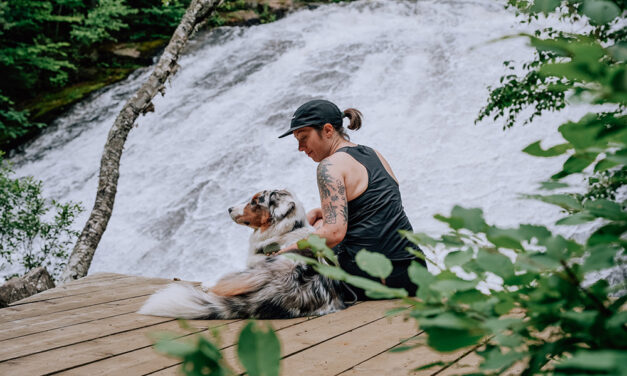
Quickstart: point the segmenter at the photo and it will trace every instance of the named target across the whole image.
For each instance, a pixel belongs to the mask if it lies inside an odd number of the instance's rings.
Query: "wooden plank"
[[[142,375],[178,364],[178,359],[170,358],[158,353],[150,347],[140,349],[125,353],[117,356],[109,357],[103,360],[61,372],[60,375],[105,375],[109,374],[118,375]],[[239,321],[227,325],[220,330],[220,339],[221,347],[232,346],[236,341],[241,329],[246,323],[246,321]],[[310,319],[308,318],[295,318],[297,319],[279,320],[270,320],[271,325],[277,330],[294,325]],[[190,340],[194,337],[189,336]]]
[[[449,353],[442,353],[434,350],[425,345],[402,352],[390,352],[387,350],[367,360],[340,374],[342,376],[371,375],[396,374],[402,374],[416,376],[422,376],[433,375],[442,371],[443,366],[435,366],[425,370],[410,372],[415,369],[433,362],[440,361],[445,363],[458,361],[463,357],[470,353],[474,352],[475,348],[468,348]],[[422,333],[416,338],[426,342],[425,334]]]
[[[288,356],[309,348],[333,338],[383,318],[386,311],[399,305],[398,301],[372,301],[361,303],[339,312],[325,316],[317,317],[305,322],[276,331],[282,345],[282,357]],[[244,372],[237,360],[235,346],[229,346],[223,346],[223,355],[230,366],[237,372]],[[167,375],[175,375],[179,374],[180,363],[176,362],[164,369],[159,370],[154,374]],[[136,370],[143,374],[147,374],[146,369]],[[235,343],[235,336],[232,343]]]
[[[482,358],[473,351],[467,354],[449,367],[438,373],[433,374],[439,376],[447,376],[463,374],[464,373],[477,372]],[[526,362],[517,362],[512,367],[499,374],[505,376],[517,376],[522,373],[526,366]]]
[[[477,370],[481,359],[475,352],[471,352],[464,356],[459,359],[453,364],[439,372],[432,374],[434,375],[443,376],[458,375],[464,373],[469,373]]]
[[[285,358],[308,349],[315,348],[315,346],[382,319],[386,311],[399,305],[398,301],[386,300],[388,301],[370,301],[361,303],[346,310],[333,314],[319,317],[314,320],[277,332],[282,345],[282,357]],[[237,360],[235,347],[229,347],[223,353],[224,357],[237,373],[245,372]],[[283,373],[289,375],[291,373]]]
[[[0,324],[30,317],[40,316],[57,312],[65,311],[73,309],[112,302],[139,296],[149,295],[165,284],[170,283],[170,281],[161,279],[150,279],[144,280],[139,276],[136,283],[120,288],[100,290],[100,291],[83,296],[70,296],[66,298],[52,300],[48,300],[10,307],[4,308],[0,310]]]
[[[120,275],[115,275],[107,278],[103,278],[83,281],[83,282],[70,285],[61,285],[26,298],[13,303],[9,306],[14,306],[31,303],[39,301],[55,299],[77,295],[82,295],[90,292],[97,291],[102,288],[113,286],[123,286],[125,281],[136,281],[137,279],[143,277]]]
[[[52,350],[26,356],[0,363],[0,375],[11,375],[18,374],[31,375],[49,373],[61,371],[139,349],[150,347],[152,342],[148,335],[160,332],[170,332],[182,335],[189,335],[190,331],[181,328],[178,321],[171,321],[148,326],[125,332],[86,341]],[[206,331],[208,327],[215,328],[222,327],[240,320],[196,320],[187,322],[193,332]]]
[[[285,358],[282,363],[282,375],[336,375],[347,370],[400,343],[406,338],[416,335],[418,331],[416,324],[413,320],[405,320],[400,316],[389,318],[383,318],[355,329],[317,345],[296,353]]]
[[[160,323],[175,320],[170,318],[140,315],[135,313],[131,313],[118,316],[57,329],[38,334],[25,336],[3,342],[3,346],[0,347],[0,361],[7,360],[88,340],[114,334]]]
[[[142,296],[86,307],[82,307],[68,311],[58,312],[42,316],[31,317],[6,323],[0,324],[0,346],[2,346],[2,341],[64,327],[88,322],[129,313],[136,312],[146,300],[146,296]]]

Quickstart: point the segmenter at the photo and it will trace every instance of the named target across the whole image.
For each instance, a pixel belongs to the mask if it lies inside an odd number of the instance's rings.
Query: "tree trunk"
[[[147,80],[125,105],[116,119],[108,135],[101,160],[98,188],[95,203],[89,218],[78,240],[68,261],[68,265],[61,276],[60,281],[62,283],[83,277],[87,274],[96,249],[109,221],[113,209],[119,175],[119,165],[126,139],[138,116],[154,110],[152,100],[158,92],[165,93],[165,82],[170,76],[175,74],[178,68],[177,60],[188,40],[198,23],[211,13],[221,4],[223,0],[192,0],[151,75]]]

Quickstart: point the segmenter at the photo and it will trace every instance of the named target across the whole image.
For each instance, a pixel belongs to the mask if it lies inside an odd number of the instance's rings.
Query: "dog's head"
[[[302,206],[290,192],[286,190],[266,190],[255,194],[250,200],[242,204],[231,207],[228,210],[231,217],[236,223],[248,226],[263,231],[271,226],[281,222],[293,219],[297,221],[304,217],[304,210]]]

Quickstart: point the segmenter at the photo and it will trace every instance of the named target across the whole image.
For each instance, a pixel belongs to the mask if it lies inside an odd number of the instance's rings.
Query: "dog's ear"
[[[272,191],[269,196],[269,207],[272,218],[276,220],[281,220],[294,210],[296,206],[295,202],[291,199],[291,195],[283,191]]]

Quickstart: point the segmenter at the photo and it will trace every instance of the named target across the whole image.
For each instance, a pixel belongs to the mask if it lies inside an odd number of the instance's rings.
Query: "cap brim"
[[[291,128],[286,132],[284,133],[279,136],[278,137],[278,138],[282,138],[287,136],[293,133],[295,130],[309,126],[310,125],[301,125],[293,128]]]

